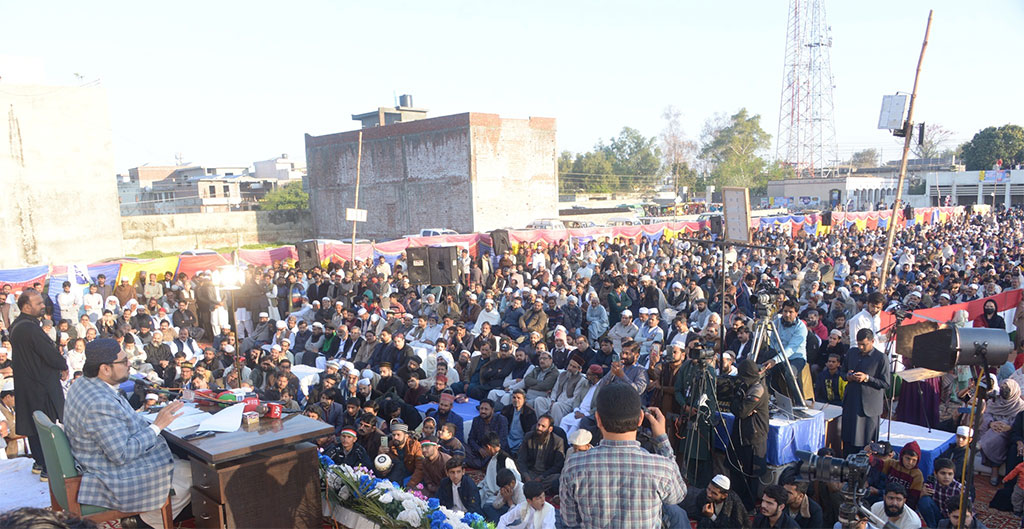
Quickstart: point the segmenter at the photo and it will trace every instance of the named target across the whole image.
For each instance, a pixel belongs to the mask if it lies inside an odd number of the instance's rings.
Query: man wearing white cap
[[[620,320],[608,331],[607,335],[612,341],[613,348],[616,353],[621,354],[622,350],[622,344],[627,340],[633,339],[637,334],[639,330],[637,326],[633,323],[632,318],[633,314],[628,308],[621,312]]]
[[[690,518],[696,520],[698,528],[750,528],[750,520],[747,512],[738,494],[731,490],[731,481],[727,476],[720,474],[713,477],[705,491],[697,490],[690,497],[694,499],[692,504],[687,505],[687,512]]]

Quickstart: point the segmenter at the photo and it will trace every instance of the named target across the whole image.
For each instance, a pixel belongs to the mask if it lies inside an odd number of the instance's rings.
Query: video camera
[[[770,317],[775,311],[775,306],[774,301],[782,291],[782,290],[767,282],[760,282],[757,286],[751,297],[754,305],[755,313],[758,318],[763,318]]]
[[[687,357],[692,360],[713,360],[716,356],[714,349],[714,343],[708,342],[693,342],[687,351]]]

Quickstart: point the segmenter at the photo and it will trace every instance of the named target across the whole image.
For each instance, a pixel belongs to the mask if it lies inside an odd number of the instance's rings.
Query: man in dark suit
[[[45,302],[42,295],[35,289],[30,288],[23,291],[16,302],[21,313],[11,325],[10,334],[12,349],[12,368],[15,381],[15,415],[24,419],[16,422],[16,434],[26,436],[34,459],[33,472],[40,473],[42,482],[47,480],[42,448],[32,415],[34,411],[40,410],[53,422],[62,421],[65,401],[61,383],[60,372],[68,369],[66,361],[55,344],[43,330],[38,321],[45,313]]]
[[[879,420],[883,410],[885,392],[889,385],[890,368],[883,354],[874,347],[874,332],[867,328],[861,328],[856,335],[857,345],[848,352],[841,370],[847,382],[843,399],[842,434],[844,452],[848,455],[859,452],[864,446],[876,440],[879,428]]]
[[[736,307],[745,315],[752,318],[755,316],[753,303],[751,297],[753,293],[753,289],[757,281],[757,276],[753,273],[747,273],[737,289]]]

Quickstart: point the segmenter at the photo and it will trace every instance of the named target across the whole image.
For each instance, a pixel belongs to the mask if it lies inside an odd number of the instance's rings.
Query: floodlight
[[[1004,364],[1013,350],[1013,345],[1005,329],[972,328],[945,328],[916,336],[913,343],[913,362],[915,366],[948,373],[957,365],[975,365],[1000,366]]]

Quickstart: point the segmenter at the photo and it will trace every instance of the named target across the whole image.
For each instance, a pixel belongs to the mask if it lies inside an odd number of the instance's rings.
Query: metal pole
[[[882,263],[881,275],[879,288],[884,291],[887,279],[897,221],[897,213],[900,206],[905,179],[909,152],[912,139],[913,125],[913,115],[918,85],[923,59],[928,42],[933,12],[930,9],[927,23],[926,30],[920,53],[908,110],[907,119],[904,125],[905,131],[904,144],[897,187],[897,192],[889,222],[887,240],[884,256]]]
[[[721,318],[720,327],[720,354],[724,354],[726,347],[725,337],[726,333],[725,316],[725,305],[727,266],[726,251],[728,247],[724,243],[721,247],[722,253],[722,277],[721,284],[720,307],[720,314]]]
[[[361,150],[362,152],[362,131],[360,130],[357,135],[357,157],[356,178],[354,206],[354,209],[358,209],[358,204],[360,184]],[[354,262],[355,258],[356,234],[357,221],[353,220],[350,260]]]

